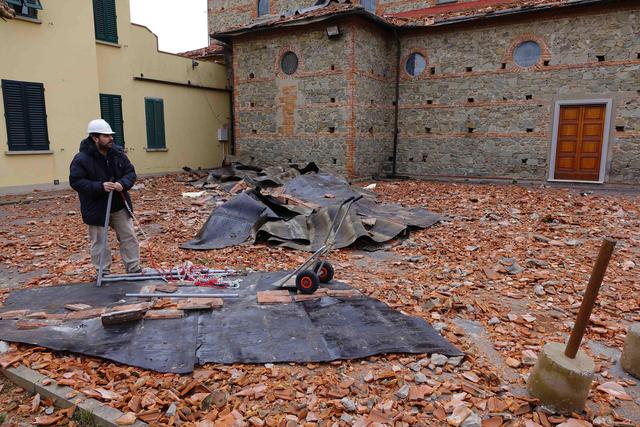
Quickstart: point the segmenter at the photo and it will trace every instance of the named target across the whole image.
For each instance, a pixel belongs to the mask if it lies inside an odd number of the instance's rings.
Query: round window
[[[298,57],[294,52],[288,51],[282,57],[280,63],[281,68],[284,73],[288,75],[295,73],[298,67]]]
[[[541,56],[541,49],[538,43],[531,41],[525,41],[517,46],[513,53],[513,57],[514,61],[518,66],[523,67],[530,67],[538,63]]]
[[[415,52],[408,56],[405,66],[405,69],[408,74],[415,77],[420,75],[424,70],[426,66],[426,59],[419,53]]]

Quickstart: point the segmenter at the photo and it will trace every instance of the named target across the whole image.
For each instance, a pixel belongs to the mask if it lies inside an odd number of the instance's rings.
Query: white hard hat
[[[89,122],[87,130],[87,134],[115,134],[109,124],[105,120],[101,119],[96,119]]]

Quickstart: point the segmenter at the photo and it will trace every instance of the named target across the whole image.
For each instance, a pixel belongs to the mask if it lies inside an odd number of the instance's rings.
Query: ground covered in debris
[[[537,426],[639,425],[640,419],[638,380],[623,374],[617,361],[628,324],[640,320],[640,199],[639,195],[582,194],[574,190],[535,187],[456,184],[411,181],[379,182],[376,189],[382,201],[422,207],[445,216],[445,221],[372,252],[352,248],[333,253],[337,278],[405,313],[424,318],[468,356],[462,361],[438,355],[392,355],[324,364],[204,365],[188,376],[159,374],[91,358],[22,346],[0,356],[2,364],[21,363],[79,391],[148,422],[165,425],[376,425]],[[60,192],[41,202],[32,199],[53,194],[33,193],[26,203],[0,205],[0,291],[4,297],[13,289],[93,280],[86,238],[74,192]],[[188,260],[210,266],[273,271],[297,266],[306,254],[288,249],[256,245],[201,252],[181,250],[178,245],[192,237],[206,221],[212,207],[230,196],[213,188],[200,198],[183,197],[181,193],[192,191],[185,174],[140,180],[144,187],[132,193],[137,214],[152,242],[142,245],[145,265],[170,267]],[[568,335],[603,236],[619,239],[583,347],[596,361],[598,372],[585,413],[566,417],[551,413],[526,396],[524,380],[543,343],[564,340]],[[14,390],[0,392],[0,412],[8,412],[8,421],[20,424],[26,419],[43,424],[68,423],[70,411],[49,410],[50,402]]]

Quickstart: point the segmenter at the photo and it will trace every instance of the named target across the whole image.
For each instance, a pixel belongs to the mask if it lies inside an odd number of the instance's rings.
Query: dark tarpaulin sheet
[[[343,359],[355,359],[383,353],[440,353],[451,357],[462,354],[422,319],[404,315],[381,302],[367,297],[347,298],[323,297],[317,300],[286,304],[258,305],[256,299],[256,291],[273,289],[273,284],[285,276],[285,272],[272,273],[253,273],[245,277],[240,285],[239,298],[225,300],[224,307],[211,311],[190,311],[183,319],[143,320],[124,325],[103,327],[99,319],[65,322],[59,325],[27,330],[16,329],[14,320],[0,320],[0,339],[37,345],[60,351],[66,350],[161,372],[190,373],[195,365],[211,363],[322,362]],[[138,291],[150,282],[139,283],[109,283],[98,289],[92,284],[65,285],[16,291],[9,296],[1,312],[22,309],[62,314],[66,303],[85,303],[98,308],[143,301],[141,299],[124,297],[125,293]],[[194,288],[181,288],[181,292],[208,293],[210,289]],[[326,287],[340,289],[350,289],[345,285],[334,281]]]
[[[362,189],[354,189],[342,178],[326,173],[317,173],[313,170],[309,173],[301,174],[296,168],[293,173],[283,172],[271,181],[282,182],[282,176],[296,176],[285,183],[276,197],[260,193],[260,187],[240,194],[221,206],[213,210],[205,224],[194,239],[180,246],[187,249],[211,249],[259,241],[306,251],[316,251],[324,242],[340,202],[363,193]],[[426,228],[442,220],[440,216],[421,208],[408,208],[395,204],[376,203],[374,193],[365,192],[365,198],[355,203],[336,238],[336,248],[346,247],[356,242],[380,244],[407,233],[411,227]],[[292,198],[305,204],[285,204],[282,199]],[[267,214],[258,213],[261,205]],[[256,213],[246,215],[245,210]],[[233,217],[233,227],[228,226]],[[242,233],[238,234],[236,229],[241,229]],[[317,206],[312,210],[308,205]],[[230,239],[230,230],[234,230]],[[264,175],[265,180],[271,175]]]

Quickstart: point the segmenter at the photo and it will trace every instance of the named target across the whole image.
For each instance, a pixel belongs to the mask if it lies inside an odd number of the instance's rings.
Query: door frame
[[[549,161],[548,181],[563,182],[590,183],[596,183],[600,184],[604,183],[606,175],[606,168],[608,156],[613,100],[612,98],[599,98],[593,99],[587,98],[583,99],[559,100],[555,101],[552,130],[552,138]],[[557,151],[558,134],[560,118],[560,110],[561,106],[570,105],[589,105],[596,104],[605,105],[605,120],[603,132],[603,141],[601,149],[601,158],[599,170],[599,179],[596,181],[570,180],[555,179],[555,166]]]

